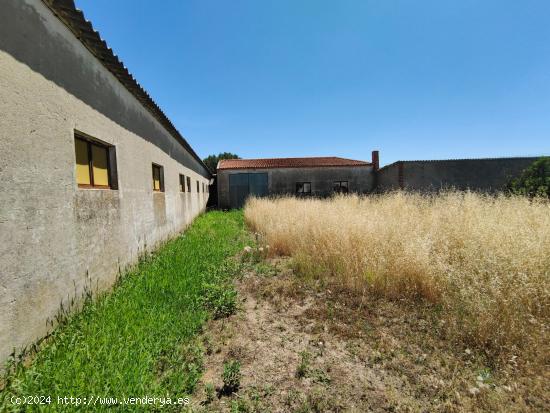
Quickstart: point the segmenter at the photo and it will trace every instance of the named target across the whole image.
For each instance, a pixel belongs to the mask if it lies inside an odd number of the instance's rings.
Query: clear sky
[[[373,149],[379,149],[382,165],[396,160],[515,156],[550,154],[550,0],[248,0],[76,0],[76,4],[201,157],[228,150],[244,157],[338,156],[369,160]]]

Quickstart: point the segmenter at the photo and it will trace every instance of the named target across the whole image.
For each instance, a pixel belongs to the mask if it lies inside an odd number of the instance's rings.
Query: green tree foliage
[[[216,173],[217,165],[219,160],[228,159],[239,159],[241,158],[237,155],[229,152],[222,152],[224,153],[220,153],[217,155],[210,155],[204,159],[203,160],[203,161],[212,173]]]
[[[509,188],[512,193],[522,195],[531,196],[529,197],[541,196],[550,198],[550,157],[541,157],[541,158],[532,163],[529,167],[525,169],[519,177],[511,180],[509,184]]]

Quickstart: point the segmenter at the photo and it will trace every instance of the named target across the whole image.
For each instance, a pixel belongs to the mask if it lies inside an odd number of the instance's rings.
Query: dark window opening
[[[307,194],[311,194],[311,182],[297,182],[296,185],[296,193],[302,195]]]
[[[79,187],[84,188],[117,189],[116,164],[115,148],[98,142],[75,133],[76,180]]]
[[[180,192],[185,192],[185,176],[181,174],[179,176],[179,180]]]
[[[152,164],[152,169],[153,187],[153,191],[160,192],[164,192],[164,184],[163,167],[159,165],[155,164]]]
[[[190,177],[186,177],[187,183],[187,192],[191,192],[191,179]]]
[[[197,179],[196,184],[197,193],[199,193],[200,192],[199,187],[199,182]]]
[[[333,187],[333,191],[336,193],[347,193],[349,192],[348,181],[334,181]]]

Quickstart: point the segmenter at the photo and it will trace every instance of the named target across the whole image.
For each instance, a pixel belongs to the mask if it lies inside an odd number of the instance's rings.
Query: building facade
[[[327,197],[334,193],[356,193],[363,194],[373,191],[375,184],[375,173],[378,163],[378,152],[374,151],[373,156],[373,161],[369,162],[333,157],[254,159],[233,159],[220,161],[217,168],[217,179],[218,203],[220,208],[241,208],[248,196],[287,195]]]
[[[295,158],[223,160],[218,164],[217,177],[217,190],[220,208],[241,208],[248,196],[287,195],[324,197],[336,193],[353,193],[364,194],[374,192],[382,192],[402,189],[423,192],[435,192],[447,189],[468,190],[492,193],[506,190],[506,185],[539,157],[409,161],[398,161],[379,169],[379,151],[373,151],[371,163],[340,158]]]
[[[377,180],[377,191],[384,191],[402,189],[425,192],[432,192],[447,189],[467,190],[487,192],[496,192],[504,190],[511,179],[520,175],[522,171],[535,161],[538,157],[518,157],[514,158],[467,159],[447,160],[399,161],[383,167],[378,171]]]
[[[0,7],[0,309],[0,362],[49,332],[61,306],[67,308],[87,291],[102,291],[112,286],[118,274],[137,260],[139,255],[180,232],[205,208],[211,175],[198,156],[85,19],[70,0],[2,0]]]

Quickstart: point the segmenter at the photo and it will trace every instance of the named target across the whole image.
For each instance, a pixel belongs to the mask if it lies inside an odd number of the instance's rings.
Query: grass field
[[[402,193],[393,193],[374,197],[336,197],[328,200],[287,198],[250,200],[245,209],[245,220],[251,229],[261,234],[271,253],[292,256],[296,273],[341,286],[365,297],[373,296],[427,303],[436,313],[449,339],[462,343],[464,347],[477,348],[496,362],[510,362],[540,370],[548,363],[550,335],[548,331],[550,316],[550,203],[518,197],[495,197],[466,193],[448,193],[437,196],[426,196]]]
[[[11,366],[11,373],[3,379],[3,389],[0,393],[0,411],[76,411],[84,408],[57,404],[57,397],[72,396],[90,400],[94,397],[109,398],[156,396],[183,398],[192,393],[202,370],[202,348],[195,339],[207,319],[218,312],[224,313],[233,306],[230,277],[238,271],[237,264],[227,259],[242,249],[247,236],[244,230],[241,212],[211,212],[198,218],[182,236],[169,242],[153,255],[145,259],[133,270],[124,276],[112,292],[86,303],[82,311],[72,316],[41,344],[36,354],[28,354],[23,362]],[[15,405],[10,402],[11,396],[24,396],[40,395],[51,396],[51,405]],[[112,411],[114,406],[101,405],[96,399],[96,405],[86,411]],[[134,406],[118,406],[117,411],[130,411],[141,410]],[[171,411],[170,406],[165,406],[162,411]]]

